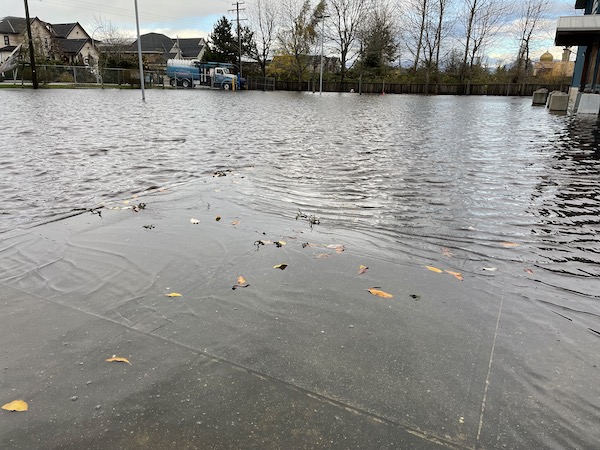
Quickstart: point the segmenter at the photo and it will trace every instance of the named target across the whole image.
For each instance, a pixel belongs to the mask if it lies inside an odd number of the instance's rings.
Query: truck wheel
[[[184,79],[182,82],[182,86],[185,88],[189,88],[190,86],[191,85],[189,80],[188,79]]]
[[[176,87],[177,83],[177,80],[174,78],[173,77],[170,81],[170,85],[173,87]]]
[[[231,86],[230,85],[228,82],[223,82],[222,86],[224,90],[229,90]]]

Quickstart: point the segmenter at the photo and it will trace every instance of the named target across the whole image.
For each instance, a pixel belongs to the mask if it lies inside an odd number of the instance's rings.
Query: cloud
[[[158,32],[159,29],[168,30],[171,35],[189,35],[205,37],[212,28],[217,18],[224,15],[230,18],[231,1],[225,0],[200,1],[196,0],[182,0],[167,2],[163,0],[138,0],[138,7],[140,28],[144,30]],[[113,0],[29,0],[29,15],[51,23],[63,23],[78,22],[91,34],[97,26],[98,19],[108,22],[118,28],[135,33],[135,14],[133,1]],[[1,16],[25,16],[23,0],[2,0],[2,5],[0,12]]]

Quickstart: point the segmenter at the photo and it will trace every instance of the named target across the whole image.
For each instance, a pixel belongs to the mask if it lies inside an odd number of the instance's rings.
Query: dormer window
[[[9,46],[7,45],[11,45],[10,44],[9,36],[5,35],[4,38],[4,45]]]

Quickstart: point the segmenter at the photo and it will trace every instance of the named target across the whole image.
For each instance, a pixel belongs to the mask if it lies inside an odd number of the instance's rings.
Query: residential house
[[[201,59],[206,49],[206,41],[202,38],[184,38],[172,39],[163,34],[157,33],[148,33],[140,36],[141,47],[142,55],[146,64],[150,67],[165,67],[168,59]],[[134,53],[138,53],[138,45],[137,40],[130,47],[129,52]]]
[[[97,61],[98,53],[91,38],[79,23],[51,24],[43,21],[36,17],[30,20],[31,31],[36,57],[52,61],[59,61],[69,65],[76,64],[91,65],[93,61]],[[19,44],[27,44],[27,23],[25,18],[8,16],[0,20],[0,37],[2,46],[0,48],[0,62],[4,61],[16,47]]]
[[[175,55],[174,58],[178,59],[201,60],[207,48],[206,41],[202,38],[176,38],[170,53]]]
[[[583,16],[559,17],[555,40],[556,45],[567,46],[578,46],[578,50],[573,77],[570,90],[570,109],[575,112],[581,113],[600,114],[600,0],[575,0],[575,9],[585,11]]]

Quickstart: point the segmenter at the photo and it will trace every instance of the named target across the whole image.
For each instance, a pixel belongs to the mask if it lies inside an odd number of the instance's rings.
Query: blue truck
[[[168,59],[166,73],[172,87],[181,86],[185,88],[191,88],[197,86],[202,86],[226,90],[235,89],[245,89],[245,80],[233,72],[234,67],[232,64],[212,62],[206,62],[202,63],[197,60]]]

